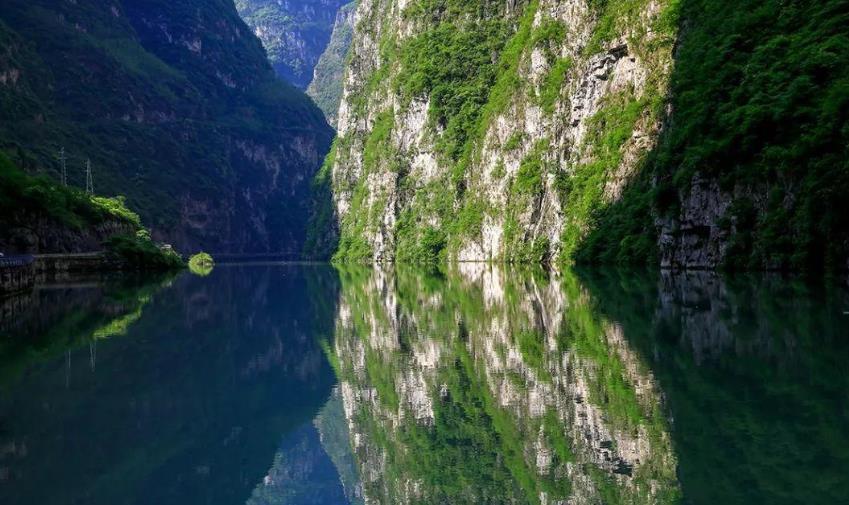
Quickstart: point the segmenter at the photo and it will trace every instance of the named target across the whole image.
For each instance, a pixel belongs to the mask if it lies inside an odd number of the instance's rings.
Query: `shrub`
[[[142,270],[169,270],[183,268],[185,264],[180,256],[173,251],[162,249],[151,241],[142,237],[123,235],[118,235],[111,238],[106,245],[108,257],[121,264],[123,268]]]
[[[189,258],[188,266],[191,272],[200,276],[206,276],[210,274],[214,266],[214,261],[212,256],[205,252],[199,252]]]

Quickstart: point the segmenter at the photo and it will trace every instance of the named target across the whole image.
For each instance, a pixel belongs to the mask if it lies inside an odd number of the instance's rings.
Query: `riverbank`
[[[127,272],[140,270],[139,265],[129,262],[120,256],[104,251],[98,252],[26,255],[0,258],[0,299],[32,289],[36,285],[52,282],[62,282],[83,275],[100,274],[114,272]],[[158,268],[154,270],[169,270]]]

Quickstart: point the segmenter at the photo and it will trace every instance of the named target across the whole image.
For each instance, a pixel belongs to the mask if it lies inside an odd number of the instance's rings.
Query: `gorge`
[[[751,505],[840,504],[849,496],[849,32],[849,0],[1,0],[0,5],[0,505],[443,505]]]

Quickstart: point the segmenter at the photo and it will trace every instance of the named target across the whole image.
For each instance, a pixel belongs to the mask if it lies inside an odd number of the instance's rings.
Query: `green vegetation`
[[[545,113],[550,114],[554,113],[554,107],[557,101],[560,97],[560,94],[569,71],[573,65],[572,59],[566,58],[556,59],[556,61],[546,76],[542,84],[539,94],[539,102],[541,107]]]
[[[588,260],[649,260],[654,256],[643,254],[656,239],[652,214],[675,217],[695,177],[718,182],[722,191],[738,196],[720,224],[729,235],[729,249],[724,261],[728,268],[787,269],[820,271],[844,268],[849,249],[849,183],[847,109],[849,92],[849,39],[844,28],[849,20],[844,1],[807,1],[787,3],[776,0],[715,1],[681,0],[678,8],[687,28],[681,37],[672,76],[670,102],[674,113],[655,153],[651,155],[641,175],[618,203],[598,213],[597,226],[578,256]]]
[[[183,267],[183,262],[179,255],[170,250],[163,250],[153,243],[147,230],[142,227],[139,216],[127,208],[123,197],[110,198],[88,195],[76,188],[62,186],[43,176],[35,177],[24,174],[4,154],[0,154],[0,244],[13,250],[25,248],[19,252],[40,252],[44,253],[61,252],[79,247],[76,243],[86,241],[81,237],[96,236],[94,230],[102,225],[116,226],[120,231],[108,238],[104,246],[111,260],[117,262],[122,269],[169,269]],[[20,228],[27,229],[36,237],[37,243],[20,243],[15,230]]]
[[[535,47],[543,50],[550,66],[534,99],[546,114],[552,114],[575,61],[560,54],[567,28],[558,21],[544,17],[539,27],[532,26],[539,6],[535,1],[521,4],[507,16],[499,4],[487,2],[473,7],[462,2],[432,2],[421,0],[408,7],[404,18],[426,20],[424,30],[398,48],[398,42],[381,41],[382,66],[371,75],[394,75],[394,88],[406,103],[426,95],[430,101],[429,117],[440,133],[436,140],[441,165],[449,167],[454,195],[445,195],[446,179],[421,187],[405,179],[393,147],[382,141],[389,121],[381,112],[363,148],[364,167],[370,172],[379,160],[398,171],[400,180],[396,185],[407,210],[401,209],[395,231],[396,259],[418,263],[444,259],[457,251],[463,240],[477,237],[488,212],[505,214],[503,259],[510,261],[549,261],[550,240],[542,236],[528,241],[521,223],[530,206],[538,205],[549,172],[554,173],[562,203],[577,212],[564,237],[567,252],[561,259],[568,262],[604,206],[603,183],[622,160],[621,149],[640,115],[659,111],[659,84],[653,81],[640,101],[615,99],[592,120],[588,156],[594,160],[567,172],[544,161],[550,144],[539,138],[511,183],[507,209],[493,209],[476,195],[466,194],[467,186],[479,184],[479,175],[469,168],[477,163],[484,136],[493,121],[514,100],[524,100],[521,66]],[[619,1],[593,5],[608,20],[601,24],[622,30],[646,1],[627,1],[624,9]],[[343,227],[341,235],[346,251],[354,249],[356,257],[369,257],[369,244],[356,237],[360,229],[376,230],[374,221]],[[529,139],[518,129],[504,142],[503,151],[514,151]],[[353,190],[353,208],[357,209],[368,195],[361,180]],[[652,54],[642,43],[645,33],[634,33],[636,50]],[[497,180],[504,176],[503,162],[493,174]],[[661,39],[668,50],[673,39]],[[339,257],[352,255],[340,249]],[[369,213],[361,210],[357,215],[366,217]],[[571,180],[574,172],[579,180]]]
[[[622,147],[629,138],[640,115],[645,113],[648,104],[643,100],[636,100],[629,92],[609,97],[604,105],[588,122],[587,144],[592,154],[592,161],[575,167],[574,172],[559,181],[558,191],[567,221],[561,241],[561,262],[570,262],[575,252],[581,245],[588,231],[598,229],[596,222],[598,213],[605,203],[604,191],[609,175],[621,165],[623,154]]]
[[[332,176],[332,167],[336,160],[340,140],[338,136],[333,142],[329,151],[316,175],[311,182],[312,202],[303,253],[306,258],[323,259],[330,258],[338,248],[338,242],[331,237],[335,237],[336,217],[333,199]]]
[[[458,160],[475,130],[483,107],[487,102],[492,84],[497,77],[498,66],[492,64],[492,54],[499,54],[508,35],[508,24],[493,7],[493,17],[469,23],[440,22],[405,45],[400,56],[402,69],[397,86],[404,97],[430,96],[431,103],[429,112],[432,120],[445,128],[438,142],[441,151],[451,160]]]
[[[59,180],[59,149],[66,148],[69,184],[85,187],[84,166],[87,158],[91,158],[97,193],[126,195],[126,203],[160,236],[183,236],[191,240],[228,241],[214,232],[202,238],[194,236],[180,219],[180,201],[209,202],[213,212],[230,207],[234,223],[247,222],[252,211],[268,216],[269,240],[275,248],[288,237],[299,243],[305,227],[308,180],[291,187],[288,182],[276,181],[296,192],[294,199],[267,189],[272,186],[252,154],[264,149],[290,161],[286,177],[313,173],[313,156],[300,154],[294,145],[305,138],[323,153],[333,133],[309,98],[278,80],[268,64],[262,46],[249,32],[230,2],[205,1],[190,5],[159,0],[111,5],[98,1],[75,4],[48,0],[6,0],[0,10],[0,73],[15,72],[15,85],[0,85],[0,147],[21,170]],[[177,51],[169,39],[200,42],[203,52]],[[248,205],[232,188],[263,188]],[[167,33],[143,21],[152,15],[170,27]],[[245,225],[246,241],[263,241]],[[267,200],[255,199],[259,193],[268,194]],[[229,227],[213,227],[222,234]]]
[[[510,136],[504,144],[503,147],[506,151],[513,151],[520,147],[524,139],[524,134],[520,131],[516,131]]]
[[[563,49],[568,27],[537,12],[537,2],[520,2],[507,13],[499,2],[419,1],[411,3],[402,15],[406,22],[416,21],[413,37],[399,40],[386,29],[380,43],[380,66],[371,73],[359,113],[378,118],[368,139],[348,139],[355,152],[359,141],[365,141],[365,169],[398,174],[391,194],[398,213],[394,232],[380,229],[387,194],[370,195],[364,178],[341,190],[353,194],[358,223],[342,228],[341,239],[351,257],[368,258],[370,246],[362,234],[387,237],[398,261],[429,262],[454,257],[467,240],[478,238],[488,217],[503,222],[502,261],[557,261],[562,265],[578,263],[658,263],[658,223],[676,223],[683,202],[697,179],[701,188],[719,188],[718,204],[729,209],[717,224],[728,268],[844,270],[849,252],[849,139],[847,135],[849,40],[844,29],[849,13],[839,0],[821,2],[665,0],[652,11],[649,0],[592,0],[589,4],[593,25],[588,45],[569,54]],[[521,125],[529,105],[537,105],[556,126],[555,108],[563,105],[574,72],[587,72],[587,65],[607,54],[635,59],[646,71],[645,80],[603,96],[599,110],[586,120],[586,134],[569,157],[528,146],[531,140]],[[408,179],[407,157],[384,139],[395,125],[383,114],[401,115],[408,103],[427,97],[440,174],[426,184]],[[500,148],[500,159],[492,179],[502,180],[518,152],[524,153],[503,209],[481,196],[484,138],[495,118],[513,104],[516,121]],[[544,210],[550,216],[546,191],[555,190],[564,222],[561,237],[535,238],[527,223]],[[549,67],[534,90],[525,77],[531,49],[541,51]],[[401,109],[377,113],[367,108],[382,98],[398,94]],[[550,258],[550,248],[561,251],[559,258]]]
[[[16,166],[4,153],[0,152],[0,214],[7,227],[11,225],[20,214],[45,218],[76,230],[102,223],[109,220],[121,222],[134,227],[139,227],[141,223],[137,214],[126,208],[124,198],[91,197],[75,187],[64,187],[44,176],[35,177],[27,175]]]
[[[373,209],[365,209],[365,199],[368,195],[365,185],[358,185],[352,198],[350,209],[343,219],[341,227],[342,235],[339,241],[337,250],[333,257],[334,262],[369,262],[372,258],[373,252],[365,237],[367,228],[371,222],[367,213]],[[382,211],[378,207],[376,211]]]
[[[122,268],[141,270],[167,270],[185,268],[185,263],[179,254],[169,249],[163,249],[152,242],[146,230],[139,230],[135,236],[125,235],[116,235],[110,238],[106,244],[106,250],[108,255],[122,264]]]
[[[548,148],[549,144],[547,140],[544,139],[537,141],[532,152],[527,156],[523,160],[519,167],[511,188],[511,192],[517,195],[531,196],[532,197],[537,196],[542,192],[543,186],[543,177],[545,174],[545,168],[543,156]]]
[[[204,252],[200,252],[191,256],[188,263],[189,270],[196,275],[203,276],[209,275],[212,271],[215,264],[213,258],[209,253]]]

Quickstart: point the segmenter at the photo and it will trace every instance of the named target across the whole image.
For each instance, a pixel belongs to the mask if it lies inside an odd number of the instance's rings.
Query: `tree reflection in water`
[[[365,496],[375,503],[840,503],[849,493],[845,470],[849,465],[849,340],[849,318],[841,315],[848,301],[844,290],[804,285],[774,276],[742,276],[726,281],[715,275],[601,271],[570,271],[554,276],[538,271],[463,263],[447,273],[429,273],[401,267],[388,269],[342,268],[340,300],[332,358],[337,372]]]
[[[254,505],[366,503],[383,504],[661,504],[842,503],[849,494],[849,324],[847,292],[836,288],[814,287],[771,276],[739,276],[727,281],[715,275],[576,270],[556,273],[462,263],[442,273],[402,267],[384,268],[309,266],[220,266],[207,277],[185,276],[148,285],[99,285],[47,291],[2,303],[0,349],[0,501],[4,504],[140,504],[247,503]]]

